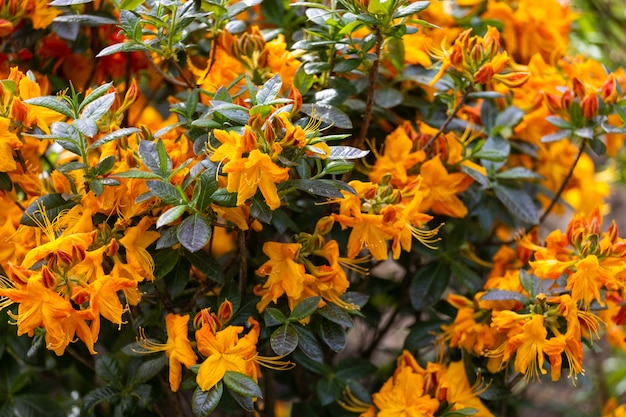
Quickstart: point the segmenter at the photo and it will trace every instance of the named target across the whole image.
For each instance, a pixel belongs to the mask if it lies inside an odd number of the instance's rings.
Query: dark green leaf
[[[88,165],[77,161],[74,161],[61,165],[57,167],[57,170],[63,173],[67,173],[76,170],[83,170],[90,167]]]
[[[225,282],[225,278],[223,270],[220,264],[215,259],[213,256],[205,252],[200,251],[195,253],[189,252],[185,252],[185,257],[202,273],[209,279],[223,285]]]
[[[83,14],[79,15],[63,15],[59,16],[54,19],[55,22],[72,23],[78,23],[82,25],[89,26],[116,25],[117,21],[109,18],[98,16],[92,15]]]
[[[508,106],[506,109],[498,114],[495,121],[495,126],[508,127],[512,128],[519,124],[526,112],[514,106]]]
[[[191,253],[196,252],[204,247],[208,242],[211,236],[211,229],[206,219],[201,215],[196,212],[182,221],[177,231],[177,236],[180,243]]]
[[[96,373],[100,379],[109,385],[114,386],[121,386],[121,382],[123,377],[122,366],[118,359],[110,355],[103,354],[95,356],[95,367]]]
[[[330,148],[331,152],[327,159],[359,159],[363,158],[369,154],[369,150],[363,150],[356,148],[348,146],[332,146],[328,148]]]
[[[279,93],[282,86],[282,80],[279,74],[276,75],[263,84],[263,85],[259,90],[256,96],[257,102],[259,105],[268,103],[275,99]]]
[[[158,374],[168,363],[168,359],[163,353],[156,358],[147,360],[142,363],[137,370],[137,372],[132,375],[131,385],[137,386],[146,382]]]
[[[37,97],[29,99],[24,101],[26,104],[38,106],[47,108],[57,112],[69,118],[74,118],[75,116],[66,101],[60,97],[54,96],[45,96],[41,97]]]
[[[262,393],[257,383],[250,377],[239,372],[227,371],[224,376],[223,381],[226,386],[232,391],[245,397],[250,397],[263,398]]]
[[[176,235],[178,225],[174,225],[176,226],[168,227],[164,228],[159,231],[161,235],[160,236],[156,243],[156,248],[157,250],[171,247],[179,243],[178,239]]]
[[[548,116],[544,119],[551,124],[561,129],[571,129],[572,127],[571,123],[557,116]]]
[[[341,300],[347,303],[355,305],[361,309],[367,303],[369,299],[369,295],[368,295],[353,291],[349,291],[340,296]]]
[[[521,302],[523,304],[528,304],[529,300],[526,296],[520,293],[512,291],[495,289],[492,289],[480,297],[481,300],[492,301],[506,301],[513,300]]]
[[[209,417],[212,412],[217,408],[223,394],[223,385],[220,380],[214,387],[207,391],[203,391],[198,387],[194,392],[192,399],[192,410],[194,417]]]
[[[496,196],[511,213],[516,217],[526,223],[534,225],[539,223],[539,217],[537,208],[529,195],[522,190],[498,184],[494,184],[493,189]]]
[[[380,88],[375,91],[374,97],[375,103],[379,106],[383,108],[391,108],[396,106],[402,103],[403,97],[402,93],[398,90],[393,88]]]
[[[320,346],[313,333],[308,329],[300,325],[294,325],[298,333],[298,346],[302,351],[305,355],[314,361],[322,363],[324,358],[323,353]]]
[[[172,168],[172,162],[167,153],[167,151],[163,142],[160,138],[157,142],[156,147],[160,170],[163,177],[167,177],[170,173]]]
[[[460,262],[452,260],[450,263],[450,268],[453,275],[469,290],[473,292],[478,291],[482,287],[483,281],[481,277],[468,266]]]
[[[138,147],[138,152],[141,159],[144,165],[152,172],[157,175],[162,176],[161,170],[160,168],[159,157],[156,143],[150,141],[142,140]]]
[[[72,200],[67,200],[59,193],[52,193],[43,196],[31,203],[26,209],[21,218],[20,223],[27,226],[38,227],[47,224],[47,222],[53,222],[62,211],[67,210],[75,206],[76,202]],[[44,215],[48,219],[44,221]]]
[[[361,63],[361,59],[352,58],[350,59],[339,59],[333,68],[334,73],[343,73],[352,71],[358,68]],[[360,22],[352,22],[356,26],[360,25]]]
[[[190,261],[185,258],[179,258],[178,262],[175,269],[169,274],[165,277],[167,288],[172,299],[176,297],[181,294],[186,287],[189,281],[191,264]]]
[[[543,178],[542,176],[534,171],[528,169],[523,167],[513,167],[513,168],[500,172],[496,173],[496,178],[501,179],[529,179],[538,180]]]
[[[269,308],[265,309],[264,315],[265,323],[267,327],[271,327],[276,325],[283,324],[287,323],[288,321],[287,317],[279,310],[275,308]]]
[[[339,398],[341,397],[341,388],[338,383],[334,379],[330,378],[322,378],[317,382],[316,387],[316,392],[321,405],[327,406],[335,402]]]
[[[229,390],[230,395],[241,408],[251,414],[254,410],[254,403],[251,397],[243,396],[238,394],[238,393]]]
[[[371,376],[376,370],[376,366],[367,360],[360,358],[343,358],[338,364],[335,372],[335,376],[339,381],[347,382],[352,379],[362,379]]]
[[[112,168],[113,168],[116,161],[116,157],[114,155],[110,155],[99,161],[97,165],[95,170],[97,175],[105,175],[110,172]]]
[[[308,193],[312,195],[333,198],[343,198],[343,194],[339,190],[338,188],[333,185],[330,185],[327,181],[319,180],[291,179],[287,183],[291,186]]]
[[[159,198],[166,204],[176,205],[185,204],[185,201],[183,200],[176,187],[171,184],[170,183],[158,180],[147,180],[146,184],[151,193],[155,196]]]
[[[429,1],[417,1],[406,6],[401,7],[394,13],[393,18],[398,18],[410,16],[414,14],[418,13],[422,11],[428,7],[430,3]]]
[[[87,149],[92,150],[97,148],[107,143],[120,138],[128,136],[132,134],[140,132],[140,130],[136,128],[132,127],[133,128],[125,128],[119,129],[108,134],[100,138],[92,143]]]
[[[606,154],[607,148],[606,144],[599,138],[593,138],[589,143],[589,144],[591,148],[597,155],[601,156]]]
[[[304,319],[308,317],[316,311],[320,301],[321,297],[318,296],[306,298],[300,301],[295,307],[291,313],[289,317],[291,321],[299,321]]]
[[[174,269],[178,262],[180,255],[177,250],[169,249],[157,250],[153,255],[152,254],[153,258],[155,267],[154,268],[154,274],[156,279],[160,279],[164,277]]]
[[[93,102],[106,94],[113,85],[114,83],[110,82],[101,85],[92,90],[85,98],[80,104],[78,108],[79,112],[83,112],[86,106],[87,106]],[[83,115],[83,117],[89,117],[89,115]],[[114,94],[116,93],[111,93]]]
[[[15,404],[15,415],[22,417],[28,416],[29,417],[65,417],[67,414],[52,400],[44,395],[27,393],[23,393],[13,397]]]
[[[119,392],[111,387],[107,386],[99,387],[91,391],[85,396],[83,401],[83,405],[86,410],[93,410],[98,403],[105,402],[114,402],[119,396]]]
[[[404,341],[404,348],[412,351],[416,351],[427,346],[432,346],[436,339],[438,334],[441,333],[441,325],[446,324],[444,321],[436,320],[438,321],[420,322],[413,326],[411,328],[407,336]]]
[[[157,179],[162,177],[158,174],[156,174],[151,172],[134,169],[130,169],[129,171],[111,174],[114,176],[120,178],[126,178],[147,179]]]
[[[304,104],[301,109],[301,111],[309,116],[322,121],[323,123],[330,124],[343,129],[352,129],[352,123],[348,115],[339,109],[337,107],[322,103],[318,104]]]
[[[255,218],[261,222],[266,224],[270,224],[272,219],[272,211],[266,203],[264,198],[257,196],[253,196],[250,212],[251,217]]]
[[[5,172],[0,172],[0,190],[5,191],[11,191],[13,187],[13,184],[9,175]]]
[[[321,316],[330,321],[349,328],[353,327],[353,322],[349,314],[345,310],[338,306],[332,303],[328,303],[323,307],[318,309],[317,311]]]
[[[219,206],[226,207],[237,207],[237,197],[238,197],[237,193],[231,193],[226,190],[226,188],[220,188],[215,191],[211,196],[212,202]]]
[[[450,275],[450,269],[448,265],[442,262],[432,262],[421,267],[417,272],[412,279],[409,290],[409,294],[412,306],[416,310],[423,310],[435,304],[441,297],[448,286]]]
[[[555,133],[546,135],[541,138],[540,141],[544,143],[547,143],[561,140],[565,138],[567,138],[572,135],[572,131],[570,130],[560,130]]]
[[[323,320],[320,326],[320,335],[322,339],[326,344],[329,348],[335,352],[341,352],[345,348],[347,340],[345,328],[340,325],[327,320]]]
[[[282,356],[287,355],[294,351],[297,347],[299,338],[297,332],[291,324],[283,324],[272,333],[270,339],[270,344],[274,352],[278,355]]]

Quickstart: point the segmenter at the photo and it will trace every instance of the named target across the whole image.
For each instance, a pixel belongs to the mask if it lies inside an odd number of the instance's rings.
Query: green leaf
[[[157,375],[161,370],[165,368],[169,361],[167,357],[163,354],[156,358],[147,360],[142,363],[137,370],[132,376],[131,385],[137,386],[146,382]]]
[[[228,388],[230,390],[244,397],[250,397],[263,398],[262,393],[257,383],[250,377],[239,372],[227,371],[224,376],[223,381]]]
[[[95,171],[97,175],[105,175],[110,172],[114,165],[116,161],[116,157],[114,155],[110,155],[104,158],[105,159],[100,160],[96,166]]]
[[[548,116],[544,119],[551,124],[561,129],[571,129],[572,127],[571,123],[557,116]]]
[[[77,110],[82,113],[86,106],[87,106],[99,98],[100,98],[106,94],[113,84],[114,83],[110,82],[101,85],[90,92],[81,103]],[[116,93],[111,93],[114,94]],[[87,117],[89,116],[84,116]]]
[[[327,180],[314,180],[296,179],[292,179],[287,182],[288,185],[291,186],[315,196],[321,196],[331,198],[343,198],[343,195],[337,187],[328,183]]]
[[[503,94],[493,91],[484,91],[480,92],[472,92],[468,94],[467,95],[468,99],[494,99],[503,98],[504,96]]]
[[[303,326],[299,325],[294,325],[298,333],[298,346],[306,356],[316,362],[323,363],[324,358],[322,350],[320,346],[313,333],[308,329]]]
[[[120,178],[126,178],[147,179],[158,179],[162,177],[157,174],[151,172],[135,169],[131,169],[128,171],[116,173],[110,175]]]
[[[497,183],[493,185],[493,191],[500,202],[516,217],[526,223],[533,225],[539,224],[539,217],[537,208],[529,195],[522,190],[502,185]]]
[[[459,261],[451,260],[450,263],[450,268],[452,273],[457,279],[463,285],[469,290],[473,292],[478,291],[481,287],[483,283],[483,279],[467,265]]]
[[[589,141],[589,144],[591,148],[596,154],[600,156],[605,155],[607,148],[606,144],[602,141],[602,139],[596,137]]]
[[[282,356],[289,354],[297,348],[299,339],[297,330],[290,324],[283,324],[272,333],[270,339],[270,345],[276,354]]]
[[[95,119],[87,118],[80,118],[72,121],[72,126],[84,135],[90,138],[94,137],[98,132],[98,127]]]
[[[328,104],[318,103],[313,104],[303,104],[301,111],[309,116],[321,121],[327,124],[331,124],[339,128],[346,129],[352,129],[353,125],[348,115],[336,107]]]
[[[5,172],[0,172],[0,190],[5,191],[11,191],[13,187],[13,184],[9,175]]]
[[[435,320],[437,321],[420,322],[412,326],[406,338],[405,338],[403,347],[411,351],[416,351],[424,347],[433,345],[437,337],[436,335],[441,332],[441,326],[447,323],[442,320]]]
[[[342,159],[346,160],[355,159],[359,159],[363,158],[368,155],[370,151],[356,148],[348,146],[332,146],[328,148],[330,148],[331,152],[327,159]]]
[[[176,266],[171,273],[164,277],[167,285],[168,292],[173,300],[176,297],[181,294],[186,287],[189,281],[191,264],[188,259],[180,257]]]
[[[138,147],[138,152],[141,159],[144,165],[154,173],[164,178],[161,172],[159,157],[157,149],[157,144],[154,142],[145,140],[141,140]]]
[[[448,265],[442,262],[435,261],[421,267],[413,277],[409,289],[409,294],[412,306],[416,310],[423,310],[435,304],[441,297],[447,288],[450,277],[450,269]]]
[[[392,0],[370,0],[367,4],[367,11],[372,14],[389,15],[388,4],[394,3]]]
[[[361,65],[361,60],[356,58],[352,58],[348,59],[338,59],[333,68],[334,73],[343,73],[350,72],[357,69]],[[355,21],[345,26],[344,29],[352,24],[355,28],[357,26],[361,27],[363,23]]]
[[[100,58],[122,52],[148,51],[148,48],[144,45],[139,43],[133,42],[123,42],[125,43],[120,43],[108,46],[101,50],[96,56],[96,58]]]
[[[206,219],[202,215],[195,213],[183,220],[179,227],[178,226],[177,235],[178,239],[185,248],[192,253],[202,249],[208,242],[211,236],[211,229]]]
[[[264,313],[264,317],[265,323],[267,327],[271,327],[276,325],[283,324],[287,323],[288,321],[287,317],[279,310],[275,308],[266,308]]]
[[[109,385],[118,387],[121,386],[123,375],[122,366],[118,359],[113,356],[105,354],[95,356],[95,369],[96,373],[100,379]]]
[[[506,301],[513,300],[518,301],[525,305],[529,303],[529,299],[524,295],[520,293],[513,291],[495,289],[491,289],[483,295],[481,296],[480,300],[493,301]]]
[[[335,352],[341,352],[345,348],[347,341],[346,332],[344,327],[340,325],[327,320],[323,320],[320,326],[320,335],[322,339],[326,344],[329,348]]]
[[[495,126],[506,127],[512,128],[519,124],[526,113],[522,110],[514,106],[509,106],[503,111],[498,114],[495,121]]]
[[[162,200],[166,204],[176,205],[185,204],[185,201],[183,200],[176,187],[171,184],[170,183],[158,180],[146,180],[146,185],[152,194],[152,195],[156,196]]]
[[[263,85],[259,90],[256,96],[257,102],[259,105],[268,103],[275,99],[279,93],[282,86],[282,80],[279,74],[276,75],[263,84]]]
[[[375,91],[374,98],[375,103],[379,106],[386,109],[394,107],[402,103],[403,99],[403,95],[399,90],[392,88],[380,88]]]
[[[539,140],[543,143],[547,143],[561,140],[565,138],[567,138],[573,134],[574,133],[570,130],[561,130],[551,134],[549,134],[544,136]]]
[[[401,7],[394,13],[393,18],[398,18],[410,16],[418,13],[424,10],[429,6],[430,2],[428,1],[417,1],[406,6]]]
[[[185,257],[203,274],[209,279],[223,285],[226,280],[224,275],[223,268],[211,254],[201,251],[196,252],[185,252]]]
[[[121,3],[120,8],[124,10],[134,10],[141,5],[144,1],[145,0],[123,0]]]
[[[89,26],[115,25],[118,23],[116,20],[100,16],[83,14],[79,15],[62,15],[54,18],[53,22],[70,23],[78,23],[82,25]]]
[[[103,136],[97,140],[92,143],[87,149],[89,151],[97,148],[107,143],[120,138],[130,136],[128,135],[134,134],[140,132],[140,129],[132,127],[133,128],[125,128],[119,129]]]
[[[535,275],[530,273],[524,269],[520,269],[519,274],[520,283],[523,289],[533,298],[538,294],[542,285],[540,279]]]
[[[52,193],[43,196],[37,199],[28,206],[21,218],[20,223],[27,226],[36,227],[47,224],[48,222],[52,223],[61,212],[69,209],[75,206],[76,202],[72,200],[67,200],[59,193]],[[43,209],[43,213],[39,211]],[[46,220],[43,219],[45,215]]]
[[[223,394],[223,384],[220,380],[214,387],[207,391],[203,391],[198,387],[194,392],[192,398],[192,410],[194,417],[209,417],[212,412],[217,408]]]
[[[331,303],[327,303],[324,307],[317,309],[318,314],[330,321],[349,328],[353,327],[353,322],[349,314],[343,309],[335,304]]]
[[[237,207],[237,197],[238,197],[237,193],[231,193],[226,190],[226,188],[220,188],[214,192],[211,196],[212,202],[219,206],[226,207]]]
[[[166,249],[156,251],[153,255],[154,265],[155,265],[154,270],[155,278],[160,279],[164,277],[173,270],[176,266],[179,260],[180,256],[179,252],[176,250],[166,248]]]
[[[157,221],[156,226],[158,228],[171,223],[180,218],[186,211],[188,207],[187,205],[178,205],[173,207],[172,207],[166,211],[162,214],[160,216]]]
[[[29,99],[24,101],[24,103],[31,105],[43,107],[57,112],[69,118],[76,118],[69,106],[67,102],[60,97],[54,96],[43,96]]]
[[[119,392],[113,388],[108,386],[99,387],[89,392],[84,398],[83,403],[83,407],[87,410],[93,410],[98,403],[107,402],[113,402],[119,398]]]
[[[513,168],[500,172],[496,173],[495,176],[498,179],[507,179],[511,180],[518,179],[526,179],[539,180],[543,178],[542,176],[534,171],[528,169],[523,167],[513,167]]]
[[[320,295],[315,297],[309,297],[304,299],[297,304],[291,313],[289,317],[290,321],[299,321],[304,319],[308,317],[316,311],[321,299]]]
[[[337,364],[337,368],[335,372],[335,377],[339,380],[347,383],[350,380],[366,378],[370,376],[376,371],[376,367],[370,361],[360,358],[355,357],[353,358],[344,358]]]
[[[161,173],[163,177],[167,177],[171,173],[172,167],[172,162],[167,153],[167,151],[163,142],[161,139],[158,139],[156,143],[156,147],[159,166]]]
[[[341,397],[341,388],[335,379],[328,377],[319,380],[316,385],[316,393],[319,400],[322,406],[327,406],[335,402],[339,398]]]

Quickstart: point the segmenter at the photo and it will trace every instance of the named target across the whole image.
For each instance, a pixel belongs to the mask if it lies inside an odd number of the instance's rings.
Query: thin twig
[[[379,30],[375,27],[376,35],[375,53],[376,57],[369,72],[368,87],[368,93],[366,101],[366,107],[359,135],[357,139],[354,143],[355,147],[360,148],[363,146],[368,132],[373,110],[374,98],[378,74],[378,70],[381,57],[381,53],[382,45],[384,40],[382,35]]]
[[[466,91],[461,97],[459,101],[456,106],[435,134],[426,144],[423,149],[427,151],[432,145],[444,132],[460,110],[466,103],[468,97],[469,91]]]
[[[578,153],[569,171],[561,184],[559,189],[553,198],[545,212],[541,216],[539,220],[539,224],[543,223],[560,198],[570,180],[577,165],[584,151],[586,143],[583,139],[579,148]]]
[[[143,51],[144,55],[158,74],[166,81],[174,85],[184,87],[188,87],[188,84],[175,78],[168,74],[164,71],[154,62],[146,51]]]
[[[180,76],[184,81],[188,88],[193,89],[196,87],[195,81],[192,81],[187,78],[183,70],[180,66],[176,60],[172,60],[172,62],[174,66],[178,72]]]
[[[246,233],[242,229],[239,233],[239,244],[241,259],[239,271],[239,285],[241,293],[245,293],[246,288],[247,284],[247,258]]]

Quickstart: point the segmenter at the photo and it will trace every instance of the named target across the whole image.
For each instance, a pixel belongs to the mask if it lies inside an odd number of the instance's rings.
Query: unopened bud
[[[53,272],[45,265],[43,265],[41,269],[42,284],[48,289],[53,288],[56,284],[56,278]]]
[[[219,321],[221,326],[222,326],[226,323],[232,318],[233,312],[233,306],[231,302],[227,299],[219,306],[218,310],[217,317]]]
[[[604,102],[610,104],[615,102],[617,98],[617,92],[615,75],[611,73],[605,82],[600,89],[600,95]]]
[[[331,216],[326,216],[317,221],[317,225],[316,223],[315,234],[318,234],[323,236],[329,233],[334,225],[334,218]]]
[[[579,78],[575,77],[574,77],[572,81],[573,85],[573,89],[575,94],[577,98],[582,99],[585,95],[585,87],[581,80]]]
[[[599,107],[599,101],[598,96],[596,91],[589,92],[582,100],[581,104],[583,116],[588,119],[590,119],[597,115]]]

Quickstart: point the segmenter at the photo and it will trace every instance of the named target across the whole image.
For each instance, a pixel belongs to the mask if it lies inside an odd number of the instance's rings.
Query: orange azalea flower
[[[263,251],[270,259],[257,269],[256,274],[262,277],[267,276],[267,281],[262,285],[262,289],[267,290],[257,305],[258,312],[263,312],[271,300],[276,303],[279,297],[286,294],[290,301],[301,299],[305,281],[307,281],[304,264],[296,262],[301,248],[301,244],[292,243],[266,242],[263,246]]]
[[[477,387],[470,385],[468,380],[463,361],[450,362],[443,372],[442,379],[438,389],[445,393],[448,404],[453,404],[453,410],[457,410],[465,408],[471,408],[476,410],[476,416],[485,417],[493,417],[493,414],[487,409],[478,396]]]
[[[197,382],[202,391],[208,391],[222,379],[228,370],[245,374],[257,381],[259,373],[258,365],[254,360],[257,353],[256,348],[259,332],[258,323],[252,321],[253,326],[249,333],[241,337],[239,336],[244,330],[244,326],[229,326],[220,331],[214,333],[211,326],[203,326],[195,332],[198,349],[206,358],[198,370]]]
[[[169,360],[169,379],[171,390],[176,393],[180,385],[182,377],[182,368],[181,364],[189,368],[196,364],[197,357],[191,346],[188,336],[188,327],[189,315],[166,314],[166,326],[168,338],[165,344],[154,343],[146,338],[142,331],[141,337],[137,342],[139,346],[148,352],[137,351],[143,353],[164,351]]]
[[[105,275],[97,278],[89,287],[90,301],[90,305],[96,318],[91,326],[96,326],[95,334],[99,334],[99,315],[101,315],[121,328],[123,313],[127,311],[128,307],[124,308],[121,303],[117,292],[122,289],[133,288],[137,288],[137,282],[131,279],[121,278],[110,275]]]
[[[230,192],[238,192],[237,205],[239,206],[244,204],[249,198],[253,197],[259,188],[268,206],[273,210],[277,209],[281,204],[275,184],[285,181],[289,178],[289,168],[281,168],[274,163],[269,156],[254,148],[250,153],[248,157],[229,162],[222,171],[229,174],[227,189]]]
[[[14,150],[18,150],[23,145],[16,135],[9,130],[10,120],[5,117],[0,117],[0,172],[8,172],[16,169],[17,165],[14,159]]]
[[[460,193],[466,190],[473,181],[469,176],[460,172],[449,174],[440,159],[438,155],[422,164],[420,170],[420,174],[423,178],[420,188],[424,195],[422,203],[420,207],[420,211],[424,212],[431,209],[434,213],[458,218],[462,218],[466,216],[468,211],[466,207],[456,194]]]
[[[589,310],[591,303],[594,299],[603,304],[599,289],[613,281],[613,276],[609,271],[599,264],[598,259],[595,255],[589,255],[574,264],[575,272],[568,277],[567,282],[566,289],[571,290],[571,296],[576,301],[581,301],[583,308],[587,311]]]
[[[515,360],[514,364],[515,370],[525,375],[526,379],[530,380],[535,378],[539,379],[539,374],[547,374],[543,366],[544,362],[544,350],[546,346],[547,329],[544,326],[544,317],[538,314],[534,314],[523,326],[520,333],[510,338],[505,349],[505,358],[511,353],[515,352]]]
[[[393,236],[384,224],[382,215],[364,213],[354,217],[350,217],[343,215],[338,215],[333,213],[333,218],[341,224],[343,228],[348,227],[352,227],[347,244],[348,254],[348,258],[352,259],[357,257],[363,248],[367,248],[375,259],[380,260],[384,260],[388,258],[388,252],[387,241],[392,239]]]
[[[137,271],[136,272],[149,280],[153,280],[154,261],[146,249],[146,248],[160,237],[160,233],[148,230],[152,225],[152,220],[145,215],[136,226],[127,228],[119,242],[126,250],[126,254],[127,264]]]

